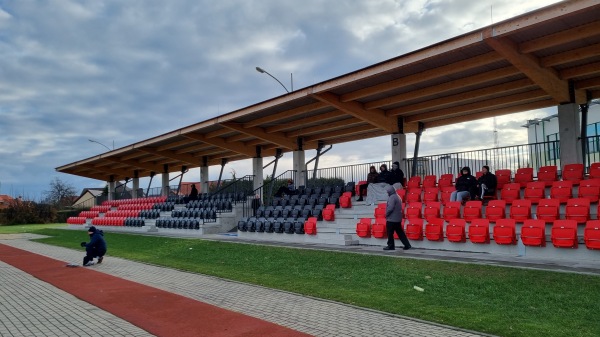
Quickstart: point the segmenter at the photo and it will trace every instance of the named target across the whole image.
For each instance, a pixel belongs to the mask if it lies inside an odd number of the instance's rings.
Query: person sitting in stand
[[[195,185],[196,184],[192,184],[191,189],[189,196],[189,201],[196,200],[198,199],[198,191]]]
[[[390,184],[394,186],[395,189],[400,189],[404,187],[404,174],[402,170],[400,169],[400,165],[398,161],[396,161],[392,164],[392,168],[390,172],[392,177],[391,182]]]
[[[370,166],[370,171],[367,176],[367,183],[359,186],[359,197],[356,201],[363,201],[363,197],[362,197],[364,193],[367,189],[369,184],[376,183],[377,183],[379,174],[377,172],[375,166]]]
[[[476,177],[472,176],[471,171],[469,167],[464,167],[461,171],[461,175],[456,181],[455,186],[456,190],[452,192],[450,197],[450,201],[459,201],[464,203],[464,199],[469,198],[474,199],[476,192],[477,186],[477,182]]]
[[[495,196],[496,192],[497,184],[497,179],[495,175],[489,171],[489,166],[482,166],[482,176],[477,179],[477,187],[476,198],[483,200],[485,196]]]
[[[275,197],[282,197],[283,194],[289,195],[293,195],[297,193],[295,186],[292,179],[289,179],[287,183],[287,186],[281,186],[275,194]]]
[[[394,182],[394,178],[391,172],[387,170],[387,165],[383,163],[380,167],[380,171],[377,177],[376,183],[372,183],[368,185],[367,190],[367,196],[366,201],[367,205],[373,205],[379,201],[385,201],[389,198],[385,187],[392,185]]]

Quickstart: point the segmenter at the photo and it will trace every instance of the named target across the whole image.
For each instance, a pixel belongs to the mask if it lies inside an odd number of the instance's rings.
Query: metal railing
[[[247,175],[241,178],[232,179],[227,181],[222,181],[221,187],[217,189],[216,186],[214,191],[210,191],[209,187],[209,194],[213,195],[223,193],[228,193],[236,195],[235,202],[239,202],[237,195],[243,194],[245,198],[249,195],[252,195],[253,187],[254,175]]]
[[[308,180],[307,187],[315,187],[326,184],[329,185],[336,185],[343,184],[347,182],[356,182],[365,180],[370,170],[370,166],[375,166],[378,172],[380,167],[383,163],[391,170],[391,161],[379,161],[376,162],[334,167],[318,169],[314,178]],[[312,174],[312,170],[308,172]]]
[[[296,176],[297,174],[295,170],[288,170],[274,178],[267,177],[264,181],[262,186],[252,191],[243,201],[243,217],[249,217],[254,215],[257,208],[263,205],[271,205],[273,198],[281,186],[286,186],[289,179],[296,181]]]

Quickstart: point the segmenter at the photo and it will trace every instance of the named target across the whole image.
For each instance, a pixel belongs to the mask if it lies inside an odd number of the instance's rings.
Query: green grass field
[[[343,253],[305,250],[189,239],[180,239],[135,235],[107,233],[106,237],[109,247],[106,263],[110,263],[110,255],[269,287],[446,324],[504,336],[600,336],[600,320],[596,317],[600,309],[600,277],[583,275],[488,266]],[[36,229],[31,232],[52,236],[39,241],[50,244],[80,250],[79,243],[87,238],[86,232],[55,229]],[[414,285],[424,288],[424,292],[413,290]]]

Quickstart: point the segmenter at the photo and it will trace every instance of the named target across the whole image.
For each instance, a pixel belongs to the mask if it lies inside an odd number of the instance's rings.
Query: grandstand
[[[141,231],[191,231],[200,235],[237,229],[239,237],[249,239],[314,243],[385,245],[385,224],[380,218],[381,208],[353,202],[358,186],[372,163],[318,170],[317,163],[326,146],[389,135],[392,161],[400,161],[408,178],[407,189],[399,191],[405,203],[407,217],[405,225],[415,248],[481,252],[527,256],[554,257],[573,261],[598,258],[598,183],[600,163],[584,145],[591,143],[584,130],[591,99],[600,98],[600,3],[589,0],[575,0],[556,4],[537,10],[291,93],[96,156],[58,167],[57,171],[109,182],[108,201],[69,220],[72,226],[95,225]],[[420,139],[427,129],[511,113],[556,106],[559,128],[557,139],[517,146],[418,157]],[[250,160],[254,173],[243,181],[237,181],[192,203],[170,192],[181,187],[169,188],[169,173],[186,173],[191,168],[200,168],[201,191],[209,191],[208,169],[220,165],[221,174],[229,161]],[[457,171],[464,164],[476,169],[485,164],[498,174],[500,189],[487,205],[473,201],[463,205],[448,202]],[[161,174],[160,199],[152,199],[140,192],[139,179]],[[297,195],[281,198],[272,197],[277,185],[291,178],[300,187]],[[116,181],[132,182],[132,199],[117,200]],[[277,161],[288,152],[293,155],[293,169],[276,176]],[[416,133],[415,153],[412,159],[406,155],[406,133]],[[306,166],[305,150],[318,150],[311,178]],[[272,179],[265,182],[264,157],[274,157]]]

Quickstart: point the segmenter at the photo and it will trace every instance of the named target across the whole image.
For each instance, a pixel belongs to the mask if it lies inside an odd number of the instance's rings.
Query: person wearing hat
[[[359,187],[359,197],[356,201],[363,201],[363,197],[362,197],[364,193],[367,189],[369,184],[373,184],[378,182],[378,174],[376,169],[375,166],[370,166],[370,171],[367,176],[367,180],[366,184],[361,184]]]
[[[473,200],[475,196],[477,188],[477,182],[476,177],[472,176],[470,168],[465,166],[461,171],[461,176],[456,180],[455,187],[456,190],[452,192],[450,197],[450,201],[457,201],[464,202],[464,199],[469,198]]]
[[[83,266],[89,266],[94,264],[94,258],[98,257],[98,264],[102,263],[104,255],[105,255],[107,250],[106,243],[103,236],[103,231],[97,229],[92,225],[88,230],[88,234],[90,237],[90,243],[81,242],[81,247],[85,247],[86,251],[86,255],[83,260]]]
[[[403,186],[404,186],[404,174],[402,170],[400,168],[400,164],[398,161],[394,161],[392,165],[390,182],[388,182],[396,188],[400,188],[400,186],[395,184],[399,184]]]

